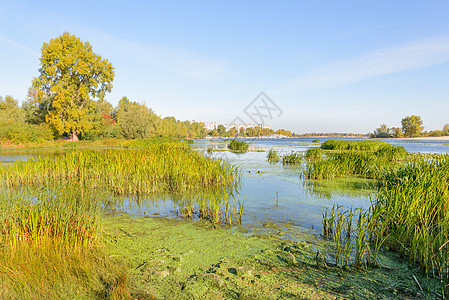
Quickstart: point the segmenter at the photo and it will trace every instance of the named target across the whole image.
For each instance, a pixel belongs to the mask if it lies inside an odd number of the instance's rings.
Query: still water
[[[322,181],[315,181],[313,186],[300,178],[300,166],[284,166],[280,163],[275,164],[267,162],[267,150],[276,149],[281,155],[296,151],[305,151],[311,147],[317,147],[321,144],[311,142],[316,138],[298,138],[296,139],[251,139],[246,141],[250,143],[250,151],[243,154],[236,154],[226,150],[227,142],[223,140],[212,140],[208,139],[195,141],[193,148],[204,155],[225,160],[238,167],[242,175],[242,182],[235,199],[244,203],[243,226],[249,228],[256,227],[260,225],[275,224],[278,228],[295,227],[309,230],[316,233],[321,231],[321,218],[324,210],[336,204],[340,205],[344,208],[366,208],[371,204],[370,199],[375,193],[373,180],[338,180],[330,182]],[[150,204],[137,205],[135,201],[125,201],[123,210],[127,212],[138,216],[155,214],[168,217],[176,217],[173,213],[173,204],[169,201],[161,199],[155,202],[151,201]],[[449,148],[448,142],[422,141],[412,141],[384,140],[396,146],[403,146],[408,152],[435,153],[449,153]],[[207,153],[207,148],[213,148],[212,153]],[[363,140],[358,138],[351,139],[345,138],[345,140]],[[329,138],[320,138],[321,143]]]
[[[236,201],[244,202],[243,226],[249,228],[255,225],[277,224],[278,228],[293,227],[306,229],[316,233],[321,231],[321,217],[324,210],[337,204],[347,208],[367,208],[370,204],[370,199],[374,194],[373,183],[368,180],[336,180],[331,183],[324,181],[315,181],[313,186],[300,178],[300,166],[284,166],[280,163],[275,164],[267,162],[267,150],[276,149],[281,155],[296,151],[305,151],[311,147],[318,147],[320,143],[313,143],[314,138],[298,138],[296,139],[261,139],[247,140],[250,144],[250,151],[243,154],[237,154],[229,152],[226,147],[226,140],[213,140],[207,139],[195,141],[193,148],[205,155],[225,160],[234,165],[238,166],[242,176],[241,185],[235,197]],[[138,216],[158,215],[168,217],[176,217],[173,212],[174,206],[169,198],[161,198],[148,201],[136,201],[136,199],[125,199],[122,206],[116,209],[123,212]],[[384,140],[396,146],[403,146],[408,152],[435,153],[449,153],[449,142],[439,141],[412,141]],[[3,164],[8,162],[28,159],[28,155],[0,155]],[[212,153],[207,153],[207,148],[213,148]],[[319,138],[322,143],[329,138]],[[349,139],[345,140],[363,140],[361,139]]]

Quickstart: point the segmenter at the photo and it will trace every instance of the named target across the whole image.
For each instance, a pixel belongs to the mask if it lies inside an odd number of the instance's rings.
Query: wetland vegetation
[[[7,163],[0,171],[2,217],[1,244],[5,251],[1,257],[2,298],[86,298],[145,299],[174,297],[182,299],[211,298],[242,298],[255,299],[300,297],[332,299],[338,296],[348,298],[377,297],[398,298],[447,297],[447,252],[447,157],[443,155],[426,156],[408,153],[404,149],[377,142],[329,142],[302,152],[293,152],[299,168],[290,170],[296,172],[298,180],[308,171],[308,165],[327,160],[345,170],[363,170],[360,160],[370,158],[385,161],[385,168],[367,177],[358,171],[336,173],[335,179],[303,179],[304,188],[313,193],[328,191],[323,197],[330,200],[340,190],[368,191],[373,199],[371,207],[346,209],[337,204],[331,209],[323,211],[321,236],[305,235],[300,240],[282,238],[284,232],[275,224],[262,226],[262,233],[241,225],[245,217],[243,200],[236,200],[240,184],[241,171],[229,163],[198,152],[190,149],[196,145],[169,139],[110,141],[103,144],[67,143],[57,154],[39,155],[37,151],[28,161]],[[116,212],[123,201],[152,201],[167,194],[173,204],[173,214],[181,218],[171,219],[127,216]],[[265,156],[273,159],[292,155],[270,150]],[[409,259],[409,268],[403,258]],[[279,288],[280,281],[286,284]]]
[[[179,138],[196,138],[217,133],[229,136],[258,136],[274,132],[259,125],[241,132],[225,132],[223,124],[207,134],[202,123],[176,120],[172,117],[161,118],[146,106],[123,97],[115,108],[103,98],[111,90],[115,73],[112,64],[94,53],[90,44],[67,32],[42,46],[39,74],[33,81],[26,100],[21,107],[10,95],[0,99],[0,141],[2,145],[0,175],[0,297],[4,299],[286,299],[296,298],[319,299],[352,298],[447,298],[449,294],[448,235],[449,155],[409,153],[403,147],[380,141],[329,140],[322,142],[314,138],[295,145],[297,152],[271,141],[254,145],[235,139],[201,147],[192,140],[180,141]],[[422,131],[419,118],[406,118],[407,135],[414,136]],[[171,206],[165,218],[156,217],[161,213],[148,214],[149,207],[165,201]],[[317,207],[323,211],[318,225],[313,219]],[[288,130],[277,130],[280,135],[293,136]],[[346,200],[351,205],[338,204],[336,198]],[[311,222],[304,228],[301,217]],[[6,152],[11,158],[3,162]],[[13,158],[22,154],[23,161]],[[366,205],[368,196],[373,201]],[[254,185],[245,191],[245,185]],[[126,207],[135,207],[138,213]]]
[[[249,146],[247,142],[235,139],[232,139],[228,145],[228,149],[232,150],[231,151],[243,153],[247,151],[248,151]]]

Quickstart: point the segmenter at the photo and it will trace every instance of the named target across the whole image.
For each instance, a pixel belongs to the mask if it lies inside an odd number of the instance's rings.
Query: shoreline
[[[425,141],[449,141],[449,136],[441,136],[439,137],[417,137],[399,138],[386,138],[384,139],[380,138],[376,138],[372,140],[406,140]]]

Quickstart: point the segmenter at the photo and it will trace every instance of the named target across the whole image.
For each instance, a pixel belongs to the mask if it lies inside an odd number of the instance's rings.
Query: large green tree
[[[423,122],[420,116],[419,116],[411,115],[413,116],[408,116],[402,119],[401,123],[402,125],[402,130],[404,134],[405,137],[415,137],[421,135],[422,131],[425,128],[422,126]]]
[[[90,44],[69,33],[65,32],[60,36],[43,45],[41,52],[39,77],[33,79],[33,86],[37,91],[37,97],[41,103],[45,98],[53,100],[45,120],[60,134],[70,134],[71,140],[78,141],[78,134],[88,130],[93,126],[89,117],[89,109],[94,105],[93,98],[103,99],[106,92],[110,92],[112,88],[112,82],[114,78],[114,69],[111,63],[94,53]]]
[[[13,98],[13,97],[8,95],[4,99],[0,96],[0,122],[24,122],[25,118],[25,113],[20,108],[18,104],[18,101]]]
[[[125,110],[119,113],[118,123],[123,133],[125,138],[130,139],[137,139],[148,138],[152,137],[156,134],[155,130],[159,119],[154,113],[151,109],[147,108],[145,105],[134,102],[129,102]]]

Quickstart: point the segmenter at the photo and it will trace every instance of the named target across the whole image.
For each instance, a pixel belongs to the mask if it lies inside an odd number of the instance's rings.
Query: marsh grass
[[[328,140],[321,144],[321,148],[324,150],[351,150],[372,151],[376,151],[383,148],[389,148],[393,147],[392,145],[383,141],[358,141],[336,140]]]
[[[233,194],[239,184],[239,173],[237,168],[224,161],[204,156],[197,152],[192,150],[184,143],[175,140],[163,139],[130,141],[126,149],[84,150],[75,150],[55,156],[42,156],[34,158],[27,162],[19,162],[10,164],[7,168],[0,169],[0,185],[8,189],[17,189],[25,185],[33,187],[47,186],[52,187],[68,185],[76,185],[80,191],[87,190],[101,190],[115,195],[144,197],[158,195],[170,195],[177,208],[178,214],[186,218],[197,216],[216,222],[233,223],[228,219],[233,218],[234,222],[242,223],[237,216],[242,216],[233,198]],[[226,218],[221,217],[225,206],[230,206],[235,213],[228,213]]]
[[[0,169],[0,246],[2,250],[0,257],[0,298],[9,299],[132,299],[126,266],[105,254],[103,246],[104,237],[101,224],[102,209],[111,202],[114,195],[120,198],[131,195],[136,197],[175,194],[179,200],[174,202],[183,217],[199,216],[215,223],[221,222],[229,224],[242,223],[243,204],[234,200],[234,191],[238,185],[239,173],[236,168],[223,161],[209,158],[191,150],[186,144],[175,140],[157,139],[152,141],[147,140],[127,141],[112,149],[90,150],[81,149],[81,144],[64,144],[67,152],[52,156],[41,156],[33,158],[26,162],[13,162]]]
[[[279,151],[273,150],[275,149],[270,149],[267,155],[267,160],[272,163],[276,163],[280,161],[281,158],[278,152]]]
[[[300,164],[302,161],[303,156],[301,153],[292,151],[290,154],[287,154],[282,157],[282,161],[283,165],[290,164]]]
[[[51,299],[74,298],[131,298],[127,289],[127,273],[119,263],[108,258],[101,248],[101,224],[99,216],[98,194],[94,192],[81,191],[76,187],[67,186],[56,189],[22,189],[22,191],[0,190],[0,243],[2,250],[0,257],[0,297],[4,299]]]
[[[442,287],[441,292],[443,297],[449,297],[448,253],[449,221],[449,155],[441,155],[432,159],[420,159],[397,170],[392,170],[386,173],[380,180],[382,184],[376,202],[375,210],[383,215],[382,222],[387,229],[388,238],[385,243],[389,248],[407,255],[412,263],[417,264],[428,276],[437,276],[441,279]]]
[[[229,149],[234,152],[239,152],[243,153],[248,151],[249,145],[247,142],[238,140],[233,138],[227,146],[228,148]]]
[[[397,168],[386,169],[378,179],[378,192],[370,208],[366,210],[359,209],[357,223],[354,229],[349,229],[353,226],[349,223],[354,214],[353,210],[342,211],[340,206],[333,207],[331,211],[326,210],[323,214],[323,236],[327,238],[333,238],[336,244],[335,249],[336,264],[340,265],[352,263],[357,266],[365,266],[379,263],[378,254],[381,249],[399,252],[409,258],[410,263],[419,267],[426,276],[439,278],[441,285],[441,291],[436,294],[445,299],[449,296],[449,212],[449,155],[434,155],[430,157],[420,156],[414,160]],[[347,255],[354,251],[354,258],[351,262]]]
[[[324,157],[324,152],[321,148],[313,147],[315,148],[311,148],[306,151],[305,158],[310,159],[320,159]]]
[[[370,210],[356,209],[342,210],[342,206],[334,205],[330,211],[327,208],[323,215],[322,219],[323,227],[323,238],[332,239],[335,243],[334,255],[335,259],[335,265],[339,267],[353,265],[359,268],[365,268],[369,266],[379,266],[381,262],[379,252],[385,240],[382,236],[383,232],[380,223],[380,215]]]
[[[232,189],[206,189],[193,193],[184,193],[181,195],[173,195],[172,198],[176,214],[181,217],[187,219],[192,219],[197,218],[209,220],[212,224],[226,224],[230,225],[235,224],[242,224],[243,212],[243,202],[237,201],[236,202],[234,194],[236,192]]]
[[[366,178],[375,179],[379,178],[388,170],[396,170],[405,164],[410,162],[420,155],[408,153],[403,147],[394,147],[390,146],[377,148],[377,150],[333,150],[322,153],[317,150],[310,150],[309,156],[316,158],[306,160],[306,164],[301,176],[306,179],[333,179],[337,177],[341,177],[350,175],[354,175]],[[359,148],[364,148],[364,145],[359,145]],[[371,147],[367,145],[365,148]]]
[[[58,185],[66,183],[74,183],[86,188],[108,190],[118,195],[127,195],[171,192],[176,193],[204,188],[217,187],[227,187],[235,185],[238,178],[238,173],[237,169],[224,161],[211,159],[191,150],[183,144],[159,143],[161,144],[151,144],[139,149],[109,149],[100,151],[90,150],[79,150],[52,157],[42,156],[35,158],[28,162],[18,162],[0,170],[0,183],[7,188],[17,188],[24,185],[36,186],[49,185]]]

